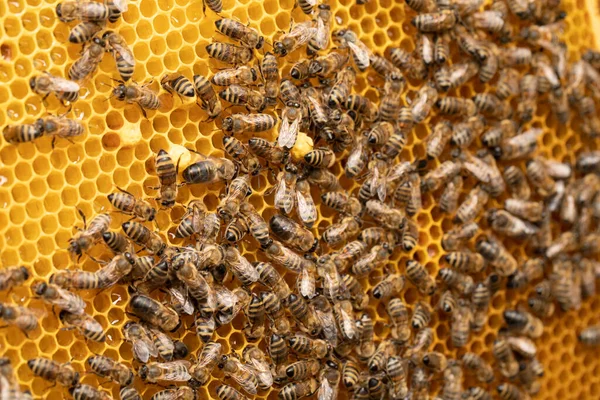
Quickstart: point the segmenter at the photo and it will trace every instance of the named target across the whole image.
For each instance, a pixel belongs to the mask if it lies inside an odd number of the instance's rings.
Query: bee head
[[[282,56],[286,56],[287,54],[287,50],[285,47],[284,43],[282,42],[276,41],[273,46],[274,48],[274,50],[273,50],[276,55]]]
[[[21,275],[22,273],[23,278],[25,281],[29,279],[30,275],[30,273],[28,269],[24,266],[21,266],[20,269]]]
[[[145,365],[144,365],[139,369],[138,373],[141,379],[145,380],[147,378],[148,374],[148,367]]]
[[[258,50],[262,48],[264,44],[264,37],[260,36],[256,45],[255,48]]]
[[[61,310],[59,314],[59,320],[61,321],[65,321],[63,320],[67,317],[68,313],[66,310]]]
[[[223,120],[222,125],[222,130],[226,131],[228,132],[233,130],[233,120],[231,117],[227,117]]]
[[[112,92],[112,96],[117,98],[117,99],[122,101],[125,100],[127,92],[127,88],[124,83],[120,83],[117,87],[114,88]]]
[[[108,40],[107,39],[111,34],[113,34],[113,32],[109,30],[109,31],[104,32],[102,36],[103,41],[104,40]]]
[[[253,68],[251,68],[250,71],[252,76],[252,80],[255,81],[258,79],[258,75],[255,69]]]
[[[125,252],[124,255],[125,259],[132,265],[135,265],[136,261],[134,257],[131,253],[127,252]]]
[[[37,282],[33,287],[35,294],[39,296],[40,295],[44,294],[48,287],[48,285],[44,282]]]

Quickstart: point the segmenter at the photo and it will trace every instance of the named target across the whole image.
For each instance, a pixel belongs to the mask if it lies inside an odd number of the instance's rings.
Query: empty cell
[[[3,25],[4,30],[8,36],[13,37],[15,37],[19,35],[21,30],[21,25],[18,18],[15,16],[10,15],[5,18]]]
[[[153,22],[153,26],[155,31],[155,33],[162,34],[166,33],[170,29],[170,25],[169,18],[165,15],[158,15],[154,18]]]

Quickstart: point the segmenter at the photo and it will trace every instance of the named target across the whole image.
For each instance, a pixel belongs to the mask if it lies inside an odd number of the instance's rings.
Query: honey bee
[[[424,328],[429,324],[431,320],[432,312],[433,311],[429,305],[423,302],[417,302],[414,308],[411,323],[412,328],[416,330],[420,330]]]
[[[316,392],[319,388],[317,380],[313,378],[299,382],[293,382],[286,385],[279,391],[278,396],[278,400],[290,400],[301,399],[310,396]]]
[[[15,144],[29,142],[34,140],[43,136],[44,133],[39,124],[35,123],[31,124],[7,125],[3,130],[3,135],[5,140],[9,143]]]
[[[373,54],[369,48],[364,43],[358,39],[356,33],[349,29],[344,29],[333,33],[333,38],[340,44],[340,48],[349,48],[355,63],[355,64],[360,71],[364,71],[369,67],[371,58]]]
[[[68,72],[69,79],[72,81],[78,81],[82,80],[96,71],[97,68],[103,57],[106,47],[106,43],[102,38],[94,37],[91,42],[84,49],[81,58],[80,58],[72,64]]]
[[[585,345],[590,346],[598,346],[600,343],[600,326],[589,326],[581,331],[578,335],[578,340]]]
[[[219,361],[222,353],[222,345],[217,342],[209,342],[204,345],[196,363],[189,368],[189,372],[193,379],[195,379],[200,385],[204,385],[210,378],[212,371]]]
[[[219,42],[214,42],[206,46],[206,50],[209,56],[227,64],[240,65],[249,63],[253,56],[253,52],[251,48],[238,46],[232,44]]]
[[[473,318],[471,310],[466,300],[460,299],[458,303],[458,307],[454,311],[452,315],[451,332],[451,337],[453,345],[458,348],[464,347],[468,343],[470,326]]]
[[[271,219],[269,223],[271,230],[275,236],[285,244],[302,252],[309,253],[314,252],[318,245],[318,241],[311,232],[301,226],[291,219],[282,215],[276,214]]]
[[[0,317],[9,325],[13,325],[19,328],[27,335],[27,333],[36,329],[38,325],[38,320],[44,314],[38,310],[32,309],[25,307],[12,305],[7,303],[0,303]]]
[[[441,113],[447,115],[451,115],[474,116],[476,113],[476,106],[473,100],[459,97],[446,96],[446,97],[437,100],[435,104]]]
[[[327,48],[329,44],[329,37],[332,15],[330,6],[326,4],[319,4],[316,19],[316,30],[314,35],[309,39],[306,52],[310,57],[319,51]],[[299,4],[306,3],[311,4],[314,0],[301,0]],[[314,1],[313,8],[316,3]]]
[[[248,224],[250,232],[254,238],[258,241],[262,248],[266,248],[270,244],[272,240],[269,236],[268,226],[266,222],[258,212],[254,208],[251,204],[245,202],[240,205],[240,212]]]
[[[478,355],[474,353],[466,352],[462,357],[462,364],[470,370],[474,372],[475,376],[479,382],[486,383],[491,383],[494,379],[494,373],[493,369],[490,364]]]
[[[398,118],[400,110],[400,96],[404,89],[405,85],[405,79],[399,72],[395,72],[386,77],[386,81],[383,90],[383,95],[380,102],[379,113],[379,118],[383,121],[396,121]],[[330,107],[332,106],[330,102]]]
[[[539,338],[543,332],[543,324],[541,320],[525,311],[511,310],[505,310],[503,314],[505,322],[507,323],[509,330],[521,334],[525,334],[533,339]]]
[[[160,236],[156,233],[151,231],[143,225],[134,221],[130,221],[122,224],[122,228],[126,235],[137,244],[143,247],[152,254],[161,255],[165,249],[166,245]]]
[[[518,374],[519,368],[518,362],[516,360],[513,352],[509,344],[506,340],[502,339],[497,339],[493,345],[493,353],[495,357],[499,364],[499,369],[502,375],[508,378],[513,378]]]
[[[479,70],[478,65],[474,62],[468,62],[464,63],[458,63],[451,66],[441,65],[434,74],[437,85],[441,91],[446,92],[451,89],[460,87],[476,75]]]
[[[395,345],[391,341],[387,340],[383,340],[379,345],[374,354],[370,358],[367,363],[368,368],[371,373],[376,373],[385,370],[389,357],[396,355],[396,350]]]
[[[102,238],[106,245],[111,249],[114,254],[123,254],[127,252],[131,254],[135,252],[132,243],[123,235],[117,232],[108,231],[104,232]],[[145,268],[147,265],[147,258],[143,257],[140,261],[139,258],[136,262],[136,266],[140,268]],[[151,263],[153,264],[154,260],[152,259]],[[140,278],[137,275],[136,278]]]
[[[99,32],[104,28],[105,24],[101,21],[100,23],[92,21],[83,21],[78,24],[72,28],[69,37],[69,42],[78,44],[87,42],[91,39]]]
[[[124,325],[123,329],[124,339],[132,343],[133,353],[134,357],[139,361],[143,363],[147,362],[151,356],[156,358],[158,355],[158,351],[155,346],[155,345],[150,336],[150,332],[143,326],[130,320]]]
[[[540,129],[534,128],[508,139],[502,141],[500,145],[494,149],[494,155],[497,159],[504,160],[512,160],[525,157],[531,154],[537,148],[537,139],[543,131]]]
[[[66,363],[62,364],[47,358],[35,358],[27,361],[28,368],[30,368],[34,375],[41,377],[46,380],[51,382],[55,382],[65,387],[70,387],[77,386],[79,383],[80,374],[72,367],[70,363]]]
[[[248,140],[248,145],[251,151],[258,156],[266,159],[270,163],[278,165],[283,164],[285,165],[288,164],[289,155],[288,151],[284,149],[279,147],[276,143],[272,143],[264,139],[260,138],[252,138]]]
[[[144,221],[153,221],[156,215],[156,210],[145,200],[135,198],[135,196],[128,192],[117,187],[117,189],[122,193],[112,193],[107,196],[110,203],[125,214],[132,215]]]
[[[84,313],[80,314],[71,313],[63,309],[59,314],[59,319],[66,327],[66,329],[76,329],[87,339],[97,342],[106,342],[106,335],[101,324],[92,317]]]
[[[300,80],[304,80],[309,78],[314,74],[311,74],[310,69],[311,60],[303,59],[293,64],[293,65],[290,71],[290,76],[294,79]]]
[[[393,230],[402,230],[406,223],[406,218],[403,211],[393,208],[377,200],[370,200],[366,202],[366,212],[385,228]]]
[[[296,362],[290,364],[285,368],[285,373],[289,379],[296,381],[300,381],[311,377],[316,375],[320,371],[321,367],[320,362],[314,359],[309,359],[307,360],[300,360]]]
[[[468,275],[459,272],[453,269],[447,268],[443,268],[438,271],[438,276],[442,282],[446,284],[449,288],[466,296],[472,293],[474,286],[474,282],[472,277]]]
[[[459,249],[463,244],[471,239],[476,235],[479,230],[479,226],[475,222],[471,222],[457,227],[445,233],[442,239],[442,246],[444,250],[449,251],[455,251]]]
[[[517,289],[521,288],[534,281],[544,276],[544,271],[545,263],[543,259],[539,258],[532,258],[527,260],[515,274],[510,277],[507,283],[507,287],[511,289]]]
[[[463,185],[463,179],[461,175],[457,175],[447,183],[445,188],[440,198],[439,203],[439,207],[442,212],[450,214],[454,213],[458,207],[458,203],[459,197],[462,191]]]
[[[279,147],[288,150],[292,149],[297,139],[303,115],[302,109],[300,103],[291,101],[286,103],[286,105],[282,113],[282,121],[279,129],[279,133],[277,141]]]
[[[203,343],[207,343],[211,340],[213,335],[217,328],[215,318],[211,315],[204,316],[202,315],[198,315],[195,320],[196,330],[196,334]]]
[[[259,275],[256,270],[245,257],[240,254],[238,250],[233,247],[228,247],[225,251],[225,255],[224,260],[229,267],[233,274],[240,280],[243,285],[249,285],[259,280]]]
[[[307,180],[303,179],[296,182],[296,196],[297,212],[298,216],[302,222],[307,228],[311,228],[317,219],[317,212],[316,207],[314,201],[310,192],[310,187]]]
[[[210,121],[216,118],[221,113],[222,109],[221,103],[218,99],[214,89],[211,85],[207,78],[202,75],[193,75],[193,85],[196,95],[201,102],[200,104],[202,109],[207,112]],[[238,79],[236,74],[235,76],[233,72],[229,73],[228,70],[217,73],[212,79],[214,84],[228,84],[230,80],[234,80]],[[243,69],[240,75],[245,73]],[[256,73],[253,69],[254,75],[256,77]],[[243,78],[248,80],[248,77]],[[220,73],[223,75],[218,75]]]
[[[450,142],[462,149],[469,147],[472,142],[482,134],[485,128],[485,120],[481,115],[476,115],[467,118],[461,122],[460,122],[454,127],[454,131],[451,137]]]
[[[434,293],[437,287],[433,279],[425,268],[422,264],[415,260],[408,260],[406,264],[406,275],[408,279],[421,293],[425,295],[430,296]]]
[[[513,47],[501,49],[500,56],[500,62],[503,67],[514,67],[519,66],[530,65],[532,61],[532,52],[530,48],[524,47]]]
[[[305,269],[313,269],[315,264],[311,261],[298,255],[277,241],[272,241],[270,245],[265,249],[265,253],[269,259],[278,264],[283,266],[293,272],[298,273]]]
[[[352,87],[356,78],[356,74],[354,70],[350,67],[346,67],[346,68],[339,70],[336,75],[335,81],[330,91],[327,99],[327,103],[330,108],[336,108],[345,102],[349,95]]]
[[[195,390],[190,387],[183,386],[173,389],[166,389],[156,393],[152,396],[151,400],[196,400],[196,394]]]
[[[52,93],[61,101],[73,102],[77,100],[79,96],[80,85],[70,80],[54,76],[47,72],[44,73],[44,74],[32,77],[29,82],[30,89],[36,93],[44,96],[44,100]]]
[[[241,241],[249,231],[249,227],[244,217],[234,217],[227,226],[225,232],[224,236],[229,242],[234,243]]]
[[[69,253],[80,256],[83,252],[88,250],[97,242],[101,239],[103,233],[107,231],[111,222],[111,218],[109,214],[100,214],[91,220],[89,226],[87,224],[86,218],[82,211],[78,209],[78,211],[84,222],[84,229],[77,232],[73,238],[69,239]]]
[[[540,195],[544,197],[548,197],[555,192],[555,182],[549,175],[547,169],[541,161],[537,159],[532,159],[527,162],[526,174],[529,180],[537,190]]]
[[[132,386],[127,386],[129,387],[122,387],[119,392],[121,400],[142,400],[141,396],[136,389]]]
[[[22,284],[29,279],[31,274],[28,268],[24,266],[15,266],[13,267],[6,267],[0,270],[0,291],[10,290],[14,287]]]
[[[217,209],[217,213],[223,220],[228,221],[237,216],[241,204],[246,198],[252,194],[252,188],[251,188],[248,175],[244,175],[236,178],[229,185],[226,196],[222,198]]]
[[[318,148],[307,153],[304,157],[305,162],[310,165],[316,168],[331,168],[335,162],[336,158],[334,152],[328,148]]]
[[[174,74],[170,74],[164,75],[161,79],[160,83],[162,88],[166,91],[172,94],[175,93],[181,97],[195,97],[195,90],[194,86],[191,81],[181,74],[176,73]]]
[[[63,22],[70,22],[76,20],[99,22],[103,22],[107,20],[113,23],[117,21],[121,14],[118,8],[113,7],[111,3],[97,3],[90,1],[71,1],[67,0],[60,3],[56,6],[56,12],[59,19]]]
[[[505,169],[503,176],[505,181],[508,185],[509,190],[511,194],[515,199],[510,199],[517,202],[511,207],[514,207],[520,201],[529,203],[528,201],[531,195],[531,190],[527,182],[523,173],[518,167],[514,166],[510,166]]]
[[[423,85],[419,91],[411,106],[411,110],[414,122],[416,123],[420,123],[427,118],[433,106],[437,100],[438,96],[437,90],[433,87],[429,85]]]
[[[232,377],[248,394],[255,395],[257,392],[258,386],[258,382],[256,374],[253,368],[241,363],[242,362],[233,356],[223,355],[216,365],[223,371],[227,377]]]
[[[537,227],[528,222],[522,220],[516,217],[504,210],[492,209],[486,211],[488,223],[493,230],[506,236],[522,239],[534,234],[537,231]]]
[[[487,239],[483,239],[477,242],[476,248],[479,253],[494,267],[496,272],[501,276],[510,276],[517,270],[517,263],[514,258],[498,240],[488,237]]]
[[[424,62],[418,57],[415,57],[414,54],[409,53],[402,49],[398,48],[392,48],[390,52],[390,59],[393,64],[398,68],[409,75],[412,79],[423,80],[426,78],[428,72]]]
[[[164,149],[160,149],[155,160],[155,169],[159,178],[160,186],[151,188],[160,190],[158,200],[163,207],[171,207],[175,204],[175,200],[177,196],[178,185],[176,181],[178,172],[178,165],[176,166],[168,153]]]
[[[338,222],[328,227],[322,234],[322,239],[330,246],[336,246],[346,241],[357,234],[362,226],[362,223],[358,217],[350,216],[346,216],[341,218]]]
[[[115,361],[109,357],[105,356],[98,355],[87,358],[87,362],[92,370],[92,371],[102,377],[107,377],[122,386],[127,386],[131,384],[134,376],[132,371],[124,365]]]
[[[313,26],[313,21],[307,21],[305,22],[296,24],[290,28],[290,31],[280,36],[278,41],[275,41],[273,45],[275,54],[282,57],[286,56],[289,53],[308,43],[310,39],[314,37],[317,33],[317,28]]]
[[[421,189],[423,193],[436,190],[460,173],[461,168],[460,164],[450,160],[447,160],[441,164],[436,169],[429,171],[422,180]]]
[[[156,110],[160,108],[162,104],[158,96],[149,88],[150,82],[140,86],[136,84],[132,84],[126,85],[122,80],[117,87],[113,89],[111,97],[116,97],[119,101],[123,101],[127,104],[137,104],[145,118],[147,118],[146,109],[151,110]]]
[[[132,52],[122,36],[112,31],[107,31],[103,34],[102,38],[106,43],[115,60],[116,65],[122,80],[127,81],[132,77],[136,63]]]
[[[201,160],[190,165],[181,172],[185,182],[189,184],[195,184],[202,183],[209,184],[217,182],[232,180],[237,170],[235,164],[231,161],[225,158],[207,156],[197,153],[201,156]]]
[[[234,114],[224,119],[222,125],[222,129],[227,132],[231,132],[233,134],[240,134],[246,132],[260,132],[272,129],[276,123],[276,119],[272,116],[268,114]]]
[[[138,372],[141,379],[148,382],[167,381],[177,382],[188,381],[192,378],[187,369],[191,366],[190,362],[182,360],[160,363],[153,362],[142,365]]]
[[[111,400],[111,396],[110,396],[105,392],[99,390],[92,386],[85,384],[81,384],[70,388],[69,391],[74,400]]]
[[[366,254],[357,260],[357,262],[352,265],[351,269],[353,274],[357,277],[367,276],[373,270],[378,268],[387,262],[392,252],[392,250],[387,242],[382,243],[384,244],[373,246],[369,253]]]
[[[538,91],[538,87],[537,76],[529,74],[523,77],[520,82],[520,100],[517,109],[517,114],[522,122],[527,122],[531,120],[536,110],[536,106]]]
[[[267,105],[266,100],[262,93],[247,88],[237,84],[232,84],[224,90],[219,93],[219,97],[233,104],[240,105],[245,105],[248,111],[262,112]]]
[[[468,251],[457,251],[448,253],[444,258],[451,266],[455,268],[459,271],[464,273],[471,274],[477,273],[482,271],[485,266],[485,261],[483,257],[479,254]]]
[[[412,19],[411,20],[411,24],[417,28],[420,32],[427,33],[433,33],[445,31],[453,28],[457,22],[457,13],[452,10],[443,10],[427,13],[422,13]]]
[[[430,159],[435,159],[439,157],[443,151],[452,136],[452,129],[450,124],[448,121],[442,120],[435,125],[431,134],[427,139],[426,149],[427,157]]]
[[[235,20],[227,18],[223,18],[214,22],[218,31],[231,38],[241,42],[245,46],[249,48],[260,49],[263,47],[264,39],[256,30],[245,25]]]
[[[228,86],[233,84],[250,85],[255,84],[258,78],[258,74],[254,68],[249,66],[242,66],[232,69],[226,69],[218,71],[212,76],[210,81],[213,85],[222,86]],[[194,82],[196,82],[196,75],[194,78]],[[199,86],[195,85],[196,89]]]
[[[474,220],[481,212],[489,200],[489,195],[481,186],[477,186],[469,193],[463,202],[458,208],[454,220],[455,223],[468,223]]]
[[[82,298],[75,294],[54,284],[41,281],[33,283],[32,288],[33,292],[45,302],[60,309],[76,315],[81,315],[85,314],[86,303]]]
[[[180,324],[179,316],[175,311],[168,307],[147,296],[139,294],[132,297],[129,304],[133,313],[143,320],[166,331],[172,332],[178,328]]]
[[[324,204],[332,208],[341,213],[344,213],[350,215],[358,216],[362,210],[362,206],[356,197],[350,196],[342,192],[327,192],[321,195],[321,199]]]
[[[341,190],[341,186],[338,179],[336,175],[329,171],[325,169],[314,169],[309,172],[307,177],[307,181],[311,184],[316,185],[324,192],[334,191]]]
[[[286,307],[291,313],[295,320],[299,322],[302,325],[301,329],[308,332],[312,337],[320,333],[322,329],[317,318],[314,310],[306,301],[302,296],[298,296],[292,292],[286,300]]]
[[[260,69],[264,84],[264,88],[263,89],[268,102],[271,105],[275,104],[277,98],[279,93],[279,84],[280,78],[277,59],[271,52],[266,52],[261,63]]]

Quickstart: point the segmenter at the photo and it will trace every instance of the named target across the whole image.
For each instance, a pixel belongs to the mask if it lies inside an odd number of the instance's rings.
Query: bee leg
[[[77,208],[77,210],[82,219],[84,223],[84,230],[88,229],[87,228],[87,224],[86,217],[81,209]]]
[[[149,119],[147,117],[147,114],[144,108],[138,103],[136,103],[140,108],[145,119]]]

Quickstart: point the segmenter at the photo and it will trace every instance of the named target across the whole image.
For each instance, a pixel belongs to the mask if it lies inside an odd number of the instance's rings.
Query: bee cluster
[[[544,320],[553,316],[557,305],[561,311],[578,310],[584,300],[596,294],[600,247],[600,151],[581,152],[573,164],[546,159],[535,150],[543,129],[531,123],[540,104],[548,102],[559,125],[579,117],[581,134],[593,140],[600,135],[600,123],[594,106],[600,89],[600,53],[589,51],[573,64],[567,61],[567,46],[560,40],[565,16],[558,2],[497,0],[485,6],[478,0],[407,0],[418,47],[412,52],[396,46],[385,56],[376,54],[349,28],[335,30],[330,6],[310,0],[298,0],[298,7],[309,17],[278,36],[272,45],[255,29],[228,17],[216,20],[216,29],[235,43],[217,41],[205,47],[209,57],[229,66],[211,76],[168,74],[160,79],[161,88],[175,96],[196,98],[209,121],[220,118],[225,158],[189,149],[197,159],[179,170],[180,161],[163,149],[156,153],[154,165],[158,180],[156,205],[119,188],[107,198],[116,211],[132,217],[114,231],[110,212],[96,215],[80,229],[69,241],[69,253],[78,260],[85,255],[103,265],[94,272],[76,268],[58,270],[47,282],[35,279],[31,292],[54,309],[65,329],[75,330],[88,341],[106,342],[103,326],[85,311],[87,303],[73,291],[106,289],[125,284],[131,293],[128,306],[132,318],[122,328],[122,337],[133,348],[133,368],[101,354],[88,358],[89,370],[119,386],[122,400],[140,400],[139,384],[177,384],[156,393],[151,399],[196,399],[215,374],[226,377],[214,390],[220,400],[241,400],[277,388],[280,400],[294,400],[315,395],[321,400],[346,396],[361,400],[398,399],[490,399],[520,400],[539,393],[545,368],[537,358],[536,340],[543,336]],[[107,50],[112,53],[121,79],[111,97],[139,106],[143,112],[160,109],[164,104],[148,84],[128,83],[136,67],[133,54],[120,34],[103,30],[128,9],[125,2],[64,1],[56,7],[61,22],[82,21],[71,30],[70,43],[85,43],[81,58],[69,68],[69,80],[46,73],[32,78],[29,85],[35,93],[72,103],[79,100],[79,82],[93,75]],[[530,290],[527,303],[503,311],[504,322],[491,349],[494,362],[465,349],[471,338],[486,327],[492,298],[498,290]],[[441,267],[435,277],[427,260],[413,250],[419,245],[419,214],[436,195],[438,212],[453,216],[453,225],[443,232]],[[80,381],[80,373],[71,365],[37,357],[27,362],[33,374],[65,387],[76,400],[109,399],[108,393]],[[47,135],[67,139],[84,134],[83,124],[64,115],[43,117],[31,125],[6,126],[4,140],[17,144]],[[179,189],[185,185],[224,185],[215,212],[200,197],[190,200],[169,241],[154,228],[159,214],[177,205]],[[36,309],[0,302],[0,318],[27,333],[38,328],[40,315]],[[258,175],[273,176],[273,209],[268,219],[249,201]],[[242,333],[249,344],[240,352],[227,354],[214,332],[243,319]],[[13,399],[32,398],[21,391],[8,359],[0,359],[0,388]],[[31,271],[21,265],[0,271],[0,291],[28,282]],[[431,327],[438,319],[450,321],[449,341],[457,352],[451,356],[432,346],[438,333]],[[359,73],[381,86],[378,101],[353,92]],[[194,354],[170,333],[194,330],[203,348]],[[581,344],[600,346],[600,326],[592,326],[578,334]],[[389,328],[377,334],[371,309],[380,306],[389,316]],[[468,98],[461,95],[461,87],[477,80],[491,89]],[[96,260],[88,252],[101,242],[111,251],[110,262]],[[323,209],[336,215],[335,222],[320,230],[315,225]],[[420,143],[408,143],[422,124],[431,124],[431,133]],[[347,181],[360,183],[354,193],[331,171],[341,165]],[[528,250],[526,259],[518,259],[508,248],[517,240]],[[422,146],[422,156],[407,160],[406,145]],[[386,275],[368,292],[363,286],[375,274]],[[205,6],[218,14],[223,8],[220,0],[207,0]],[[305,50],[306,54],[283,71],[286,58]],[[221,100],[247,110],[227,113]],[[405,297],[410,289],[419,298],[411,308]],[[258,249],[257,261],[251,262],[245,254]],[[276,127],[276,140],[263,138]]]

